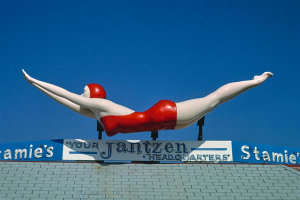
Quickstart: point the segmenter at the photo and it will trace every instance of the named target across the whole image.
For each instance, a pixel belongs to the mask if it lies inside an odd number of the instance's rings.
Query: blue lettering
[[[174,143],[177,145],[177,149],[176,153],[183,153],[181,152],[185,153],[188,153],[186,146],[184,143]],[[180,149],[181,145],[183,147],[182,152]]]
[[[121,142],[117,143],[117,145],[118,146],[116,150],[118,152],[127,152],[127,148],[125,143],[124,142]]]
[[[103,159],[107,159],[111,157],[112,149],[112,144],[113,144],[115,143],[107,142],[106,143],[108,146],[107,152],[101,152],[100,155]],[[104,155],[108,154],[107,155],[107,156]]]
[[[165,148],[166,152],[171,153],[174,151],[173,145],[171,143],[167,143],[165,146]]]
[[[177,154],[176,156],[175,154],[175,160],[182,160],[182,159],[181,155]]]
[[[161,149],[158,148],[161,146],[161,143],[153,143],[154,151],[153,149],[152,153],[161,153]],[[158,150],[159,150],[159,151],[158,152]]]
[[[141,148],[141,147],[140,143],[130,143],[130,150],[127,152],[134,153],[135,153],[135,149],[134,146],[137,145],[137,152],[138,154],[142,153]]]

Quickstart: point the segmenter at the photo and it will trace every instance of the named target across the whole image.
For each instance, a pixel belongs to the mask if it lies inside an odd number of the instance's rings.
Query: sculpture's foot
[[[269,72],[264,72],[262,75],[258,76],[254,76],[253,80],[255,80],[259,83],[261,83],[265,81],[267,79],[273,76],[273,73]]]

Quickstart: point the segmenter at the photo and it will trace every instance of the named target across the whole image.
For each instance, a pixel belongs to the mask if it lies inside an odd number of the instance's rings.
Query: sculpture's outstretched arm
[[[109,106],[110,102],[110,101],[103,99],[93,99],[81,96],[74,93],[72,93],[62,88],[46,82],[40,81],[31,77],[23,70],[22,70],[24,77],[30,84],[34,84],[53,94],[66,99],[76,104],[85,108],[91,109],[95,109],[99,110],[106,111]]]
[[[90,110],[82,107],[64,98],[58,96],[46,90],[39,86],[34,83],[31,84],[36,87],[48,96],[57,102],[63,105],[80,114],[91,118],[96,119],[95,114]]]

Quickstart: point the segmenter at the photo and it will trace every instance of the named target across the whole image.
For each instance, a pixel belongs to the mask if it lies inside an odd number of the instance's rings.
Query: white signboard
[[[233,161],[232,152],[232,146],[231,141],[162,141],[122,140],[95,140],[65,139],[63,147],[63,160],[99,160],[122,161],[178,161],[205,162],[222,162]]]

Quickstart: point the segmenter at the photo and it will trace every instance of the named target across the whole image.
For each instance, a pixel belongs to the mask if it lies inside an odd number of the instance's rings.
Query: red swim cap
[[[100,85],[95,83],[92,83],[87,85],[90,91],[90,98],[104,98],[105,100],[106,96],[106,93],[104,88]]]

